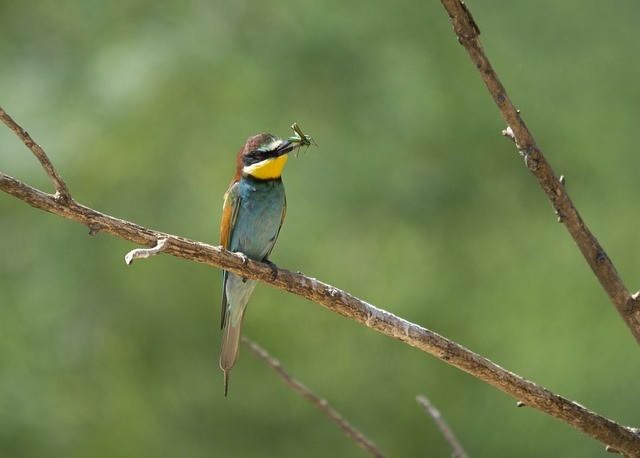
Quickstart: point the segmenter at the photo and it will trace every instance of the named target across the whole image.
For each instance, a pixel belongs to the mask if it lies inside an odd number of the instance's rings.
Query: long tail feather
[[[246,305],[256,285],[256,280],[248,280],[236,275],[225,273],[223,304],[223,336],[220,357],[220,366],[225,375],[225,397],[228,390],[228,382],[231,369],[235,364],[238,358],[242,324],[246,309]]]
[[[230,374],[230,370],[225,370],[224,373],[224,396],[226,399],[228,392],[228,386]]]
[[[230,372],[238,359],[241,334],[242,320],[239,320],[235,327],[227,316],[222,343],[220,357],[220,366],[224,373],[224,395],[227,396],[228,388],[228,384]]]

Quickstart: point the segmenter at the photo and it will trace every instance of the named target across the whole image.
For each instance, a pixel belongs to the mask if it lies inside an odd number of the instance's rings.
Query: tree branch
[[[131,265],[135,259],[148,258],[148,257],[157,255],[163,253],[167,246],[168,238],[162,237],[157,240],[157,245],[152,248],[146,249],[136,249],[132,250],[125,255],[125,262],[127,265]]]
[[[173,256],[217,267],[261,282],[308,299],[346,317],[384,334],[404,342],[436,357],[480,379],[531,407],[557,418],[629,457],[640,457],[640,436],[631,428],[624,427],[509,371],[495,364],[489,360],[438,334],[373,306],[337,288],[302,274],[276,268],[272,265],[253,261],[240,254],[232,253],[220,247],[149,229],[121,219],[115,218],[80,204],[70,198],[62,199],[57,195],[46,194],[0,171],[0,189],[37,208],[78,222],[89,227],[91,235],[101,231],[143,246],[156,247],[161,239],[167,239],[162,244],[164,252]],[[24,138],[18,132],[24,132],[21,128],[16,134],[29,146]],[[1,118],[7,124],[6,117]]]
[[[12,130],[32,152],[36,157],[53,183],[57,192],[55,197],[62,200],[66,200],[70,198],[70,193],[66,184],[58,174],[53,165],[44,151],[30,136],[27,132],[23,129],[0,107],[0,120]]]
[[[588,228],[570,199],[562,180],[558,179],[521,117],[519,111],[515,108],[484,51],[479,39],[480,31],[467,7],[459,0],[441,0],[450,17],[458,41],[464,46],[508,126],[504,133],[514,141],[519,152],[523,157],[526,166],[535,177],[557,214],[559,221],[563,223],[585,258],[603,288],[638,342],[640,344],[640,301],[637,293],[633,295],[626,288],[607,254]]]
[[[438,409],[423,395],[419,395],[415,398],[417,402],[434,421],[444,437],[450,445],[452,449],[452,458],[468,458],[468,456],[464,449],[452,430],[442,416]]]
[[[326,400],[320,398],[300,382],[291,376],[282,366],[279,361],[270,356],[264,349],[244,336],[242,336],[242,342],[262,361],[274,370],[283,380],[286,384],[320,410],[343,431],[346,436],[371,455],[377,458],[384,458],[385,455],[375,446],[376,445],[356,429],[328,404]]]

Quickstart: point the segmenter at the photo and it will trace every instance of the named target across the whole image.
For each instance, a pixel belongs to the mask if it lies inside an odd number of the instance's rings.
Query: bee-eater
[[[311,139],[300,132],[299,128],[294,124],[295,137],[284,140],[267,133],[250,137],[238,153],[236,173],[224,197],[224,201],[221,225],[221,245],[227,250],[242,253],[252,260],[267,262],[276,241],[286,213],[286,199],[281,174],[289,153],[304,145],[308,146]],[[224,373],[224,394],[227,395],[230,372],[238,357],[242,323],[247,303],[257,282],[223,270],[222,321],[221,325],[224,331],[221,349],[220,366]]]

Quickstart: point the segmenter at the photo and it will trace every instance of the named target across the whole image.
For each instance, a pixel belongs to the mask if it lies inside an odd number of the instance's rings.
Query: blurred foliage
[[[319,143],[285,167],[290,212],[271,260],[284,268],[303,271],[459,342],[495,362],[623,424],[640,425],[634,393],[640,374],[638,347],[510,143],[499,134],[504,124],[453,32],[440,1],[167,1],[4,0],[0,9],[0,104],[44,146],[78,201],[115,216],[157,229],[217,244],[222,196],[234,171],[234,154],[249,135],[267,131],[286,137],[294,120]],[[12,197],[0,194],[0,455],[18,457],[217,456],[232,457],[365,456],[353,443],[244,349],[231,381],[229,399],[222,398],[222,375],[218,368],[220,272],[164,255],[126,267],[122,257],[133,245],[103,234],[90,238],[83,226],[29,208]],[[640,5],[634,2],[509,2],[490,0],[468,4],[482,31],[483,43],[506,87],[557,172],[565,175],[573,200],[631,288],[638,288],[638,157],[637,103],[640,99],[637,21]],[[515,400],[440,361],[293,296],[260,285],[251,300],[244,331],[392,456],[449,456],[447,444],[413,399],[422,392],[440,408],[471,456],[606,456],[602,445],[554,419],[530,409],[515,409]],[[0,130],[0,170],[48,191],[52,187],[29,152],[4,128]]]

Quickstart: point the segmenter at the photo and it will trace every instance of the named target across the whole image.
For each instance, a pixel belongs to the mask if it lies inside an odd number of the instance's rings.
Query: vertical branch
[[[536,179],[552,205],[559,219],[565,226],[608,296],[636,339],[640,344],[640,302],[637,294],[631,295],[623,283],[612,262],[602,247],[586,225],[569,197],[564,185],[564,180],[558,179],[521,117],[519,111],[514,106],[484,51],[479,38],[480,31],[467,7],[459,0],[441,0],[449,15],[458,40],[465,48],[508,126],[504,133],[514,141],[518,150],[523,157],[526,165]]]

